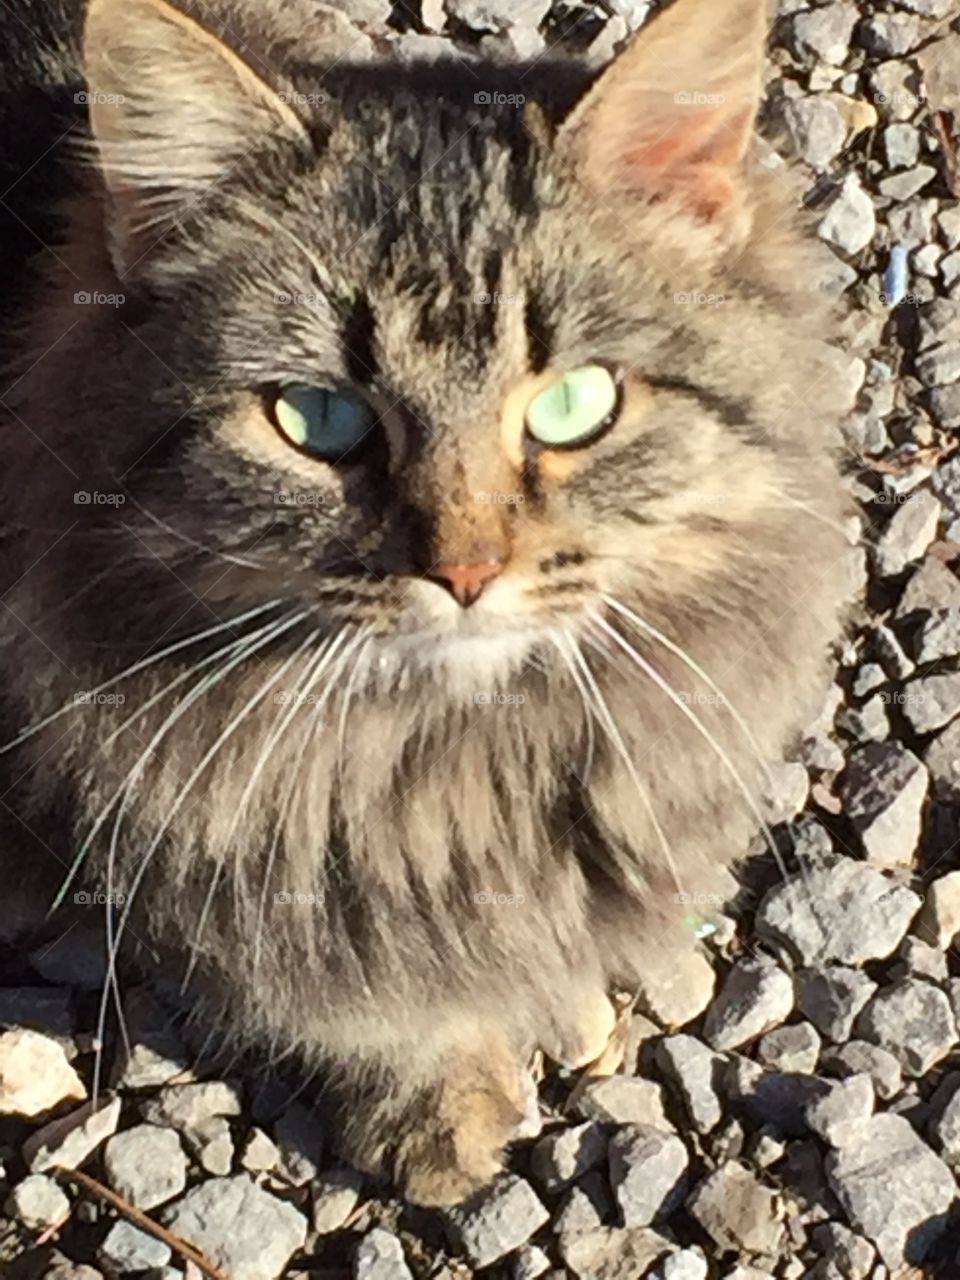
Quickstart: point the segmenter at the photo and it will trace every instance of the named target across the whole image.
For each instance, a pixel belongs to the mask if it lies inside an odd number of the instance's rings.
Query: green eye
[[[286,385],[280,392],[274,404],[274,417],[279,430],[294,445],[327,460],[336,460],[361,443],[376,421],[372,408],[362,400],[333,389],[296,383]]]
[[[571,371],[559,378],[534,398],[527,411],[526,428],[531,437],[548,447],[568,448],[586,444],[609,424],[619,408],[620,392],[617,378],[603,365],[588,365]]]

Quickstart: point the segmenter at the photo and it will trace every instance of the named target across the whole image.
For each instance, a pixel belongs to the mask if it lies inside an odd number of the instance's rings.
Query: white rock
[[[17,1029],[0,1033],[0,1114],[30,1117],[41,1115],[70,1100],[83,1100],[87,1090],[68,1060],[63,1047],[58,1041],[32,1030]]]
[[[78,1168],[116,1130],[119,1120],[121,1105],[119,1097],[105,1102],[88,1103],[65,1116],[58,1118],[31,1135],[24,1144],[22,1153],[27,1166],[34,1172],[43,1172],[58,1165],[68,1169]]]
[[[872,200],[864,190],[856,174],[848,174],[836,198],[821,222],[818,231],[819,236],[845,253],[852,255],[860,252],[872,241],[876,231],[876,216]]]
[[[34,1230],[53,1225],[64,1220],[69,1212],[70,1201],[56,1181],[39,1173],[28,1176],[14,1187],[7,1201],[7,1210],[28,1228]]]
[[[921,939],[942,949],[947,949],[960,929],[960,871],[953,871],[935,880],[925,892],[924,903],[916,923],[916,933]]]

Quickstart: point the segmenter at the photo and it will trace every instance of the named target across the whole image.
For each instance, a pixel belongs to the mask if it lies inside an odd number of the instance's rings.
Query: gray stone
[[[610,1141],[609,1154],[610,1181],[621,1211],[623,1225],[630,1227],[649,1227],[658,1216],[669,1214],[682,1197],[689,1155],[682,1140],[675,1135],[645,1125],[625,1125],[614,1134]]]
[[[948,206],[938,211],[937,220],[943,239],[950,249],[960,247],[960,204],[952,206]],[[954,0],[948,0],[950,4]]]
[[[955,430],[960,427],[960,382],[951,385],[932,388],[928,393],[927,402],[930,413],[937,425],[945,429]]]
[[[934,794],[940,799],[951,802],[960,800],[960,720],[955,720],[932,740],[926,751],[924,759],[932,781]]]
[[[559,1129],[542,1137],[534,1147],[531,1157],[531,1173],[537,1184],[549,1193],[559,1191],[606,1160],[608,1140],[605,1131],[594,1121]]]
[[[887,712],[887,696],[879,693],[858,708],[851,707],[845,708],[838,714],[837,727],[859,743],[880,742],[886,739],[890,731],[890,724]]]
[[[719,1123],[722,1116],[722,1107],[715,1085],[715,1080],[724,1060],[693,1035],[680,1034],[664,1038],[657,1046],[657,1063],[670,1084],[675,1087],[694,1126],[702,1134],[708,1133]]]
[[[708,1280],[708,1265],[702,1254],[692,1249],[684,1249],[670,1255],[658,1264],[649,1274],[650,1280]]]
[[[220,1081],[169,1086],[161,1089],[157,1095],[141,1104],[141,1116],[152,1124],[176,1129],[181,1132],[197,1129],[204,1121],[217,1116],[238,1116],[241,1112],[241,1098],[236,1086]]]
[[[891,969],[890,976],[898,978],[913,975],[925,977],[937,981],[945,981],[949,976],[946,956],[942,950],[935,946],[931,946],[916,936],[908,936],[902,943],[898,953],[902,961]]]
[[[279,1149],[270,1137],[262,1129],[254,1127],[249,1134],[241,1154],[240,1161],[242,1166],[250,1172],[267,1172],[276,1167],[280,1157]]]
[[[527,1181],[512,1175],[503,1175],[491,1186],[464,1203],[447,1211],[447,1222],[454,1243],[463,1250],[472,1264],[477,1267],[488,1266],[523,1245],[549,1218],[549,1214]]]
[[[716,978],[713,966],[697,946],[692,945],[688,948],[679,947],[651,953],[650,961],[638,978],[638,996],[641,1009],[662,1024],[671,1029],[685,1025],[703,1012],[713,995]]]
[[[928,387],[935,387],[957,382],[960,377],[960,342],[954,340],[945,342],[919,355],[916,360],[916,372],[921,382]]]
[[[561,1203],[552,1224],[552,1228],[557,1236],[561,1237],[593,1231],[611,1220],[615,1213],[615,1207],[605,1173],[591,1171],[583,1176],[571,1187]]]
[[[511,1280],[538,1280],[550,1271],[551,1265],[548,1255],[536,1245],[525,1245],[514,1255],[511,1276]]]
[[[878,186],[881,195],[886,198],[898,201],[906,201],[926,187],[937,175],[937,171],[932,165],[920,164],[910,169],[889,175],[882,179]]]
[[[933,1136],[939,1146],[945,1160],[955,1172],[960,1168],[960,1090],[954,1080],[952,1093],[931,1126]]]
[[[810,96],[787,101],[783,108],[783,123],[789,152],[818,171],[825,171],[844,149],[847,133],[845,121],[835,103],[823,96]]]
[[[907,120],[916,112],[921,103],[921,90],[919,72],[913,63],[901,60],[892,60],[877,64],[869,70],[871,86],[873,90],[872,99],[884,117],[894,120]],[[925,240],[931,238],[927,235],[920,235],[917,239]],[[902,240],[906,238],[898,234],[896,238]]]
[[[819,225],[818,234],[824,240],[850,255],[857,254],[871,242],[876,232],[876,217],[872,199],[863,189],[856,174],[848,174],[844,180],[833,203]]]
[[[52,1256],[43,1275],[43,1280],[104,1280],[103,1273],[99,1270],[87,1265],[74,1263],[56,1251]],[[157,1277],[156,1280],[180,1280],[179,1273],[177,1277]]]
[[[842,1043],[848,1039],[857,1015],[876,990],[876,985],[862,970],[841,966],[830,966],[823,969],[801,969],[796,976],[797,1004],[799,1009],[829,1040]]]
[[[920,897],[867,864],[844,858],[829,867],[815,868],[771,890],[762,901],[757,916],[757,928],[763,934],[783,944],[806,966],[817,966],[834,961],[852,966],[887,957],[895,950],[920,906]]]
[[[780,1027],[766,1034],[760,1041],[757,1052],[757,1058],[766,1068],[787,1072],[811,1073],[815,1071],[821,1045],[820,1037],[811,1023],[799,1023],[793,1025]]]
[[[577,1111],[584,1119],[613,1124],[631,1123],[651,1126],[669,1131],[673,1129],[667,1119],[663,1108],[662,1091],[657,1083],[642,1078],[615,1075],[590,1081],[583,1090],[577,1102]]]
[[[883,1113],[870,1118],[848,1145],[828,1155],[825,1167],[830,1185],[840,1202],[852,1227],[873,1241],[885,1263],[894,1270],[906,1262],[922,1262],[946,1226],[947,1216],[956,1196],[957,1184],[945,1163],[926,1146],[903,1117]]]
[[[884,128],[883,139],[888,163],[893,169],[908,168],[915,165],[919,159],[920,141],[920,134],[915,126],[905,123],[893,123]]]
[[[954,514],[960,514],[960,457],[953,457],[944,462],[936,469],[932,481],[932,487],[947,508]],[[957,607],[953,599],[942,603],[931,601],[930,610],[931,614],[944,607]]]
[[[824,1222],[814,1227],[811,1233],[811,1241],[818,1252],[833,1263],[839,1270],[838,1280],[866,1280],[876,1259],[875,1249],[864,1237],[852,1231],[845,1225],[835,1222]]]
[[[819,60],[838,66],[842,65],[847,56],[852,33],[858,19],[858,12],[855,4],[840,0],[821,7],[800,12],[790,20],[787,33],[787,45],[800,58],[812,56]]]
[[[112,1076],[112,1083],[115,1088],[126,1090],[157,1087],[186,1072],[190,1064],[190,1055],[180,1039],[172,1020],[151,992],[145,986],[128,991],[124,1004],[124,1016],[128,1039],[118,1055]]]
[[[31,1174],[14,1186],[7,1200],[6,1210],[30,1230],[37,1230],[65,1221],[70,1209],[70,1201],[56,1181],[42,1174]]]
[[[443,0],[449,16],[475,31],[499,32],[517,26],[537,27],[550,8],[550,0]]]
[[[877,14],[868,20],[861,29],[861,42],[870,53],[884,57],[899,57],[908,53],[920,43],[928,31],[928,27],[918,15],[894,12]]]
[[[212,1178],[197,1185],[165,1212],[165,1221],[172,1231],[206,1254],[209,1260],[226,1271],[232,1280],[263,1280],[264,1275],[275,1275],[282,1272],[293,1253],[305,1245],[307,1220],[294,1206],[275,1197],[252,1182],[248,1175],[241,1174],[228,1178]]]
[[[901,503],[887,525],[876,546],[875,563],[878,572],[885,577],[895,577],[904,572],[908,566],[921,558],[935,537],[941,513],[940,503],[933,494],[925,490],[920,490]]]
[[[888,1050],[896,1058],[907,1075],[921,1077],[937,1062],[946,1055],[957,1041],[957,1028],[949,1000],[940,988],[920,978],[906,978],[878,992],[862,1011],[857,1022],[858,1035]]]
[[[919,662],[932,662],[940,659],[960,656],[960,608],[942,608],[934,611],[925,619],[917,640],[917,654]]]
[[[857,1135],[873,1112],[875,1100],[872,1078],[867,1074],[854,1074],[839,1081],[827,1083],[823,1093],[811,1099],[805,1109],[805,1120],[811,1131],[824,1140],[830,1146],[840,1148],[856,1140]]]
[[[377,1227],[367,1233],[358,1245],[354,1259],[353,1280],[414,1280],[407,1265],[400,1240],[390,1231]]]
[[[960,714],[960,671],[941,675],[922,676],[914,679],[905,687],[902,708],[905,715],[917,734],[924,734],[943,727]]]
[[[851,751],[842,789],[845,810],[862,843],[868,861],[886,867],[911,864],[920,834],[923,809],[928,786],[928,775],[925,765],[899,742],[868,743]]]
[[[852,692],[856,698],[865,698],[886,683],[887,677],[886,673],[878,663],[865,663],[859,667],[852,685]]]
[[[918,611],[928,611],[934,608],[960,606],[960,580],[945,564],[929,554],[909,580],[896,610],[896,619],[913,618]]]
[[[99,1255],[110,1270],[121,1274],[136,1273],[166,1266],[172,1256],[170,1248],[162,1241],[125,1220],[119,1220],[112,1227],[100,1247]]]
[[[825,1052],[821,1057],[820,1067],[822,1072],[845,1079],[860,1074],[870,1075],[876,1095],[887,1102],[900,1094],[902,1086],[902,1074],[899,1062],[891,1053],[877,1045],[861,1040],[850,1040],[846,1045]]]
[[[560,1241],[565,1264],[576,1280],[635,1280],[644,1274],[650,1266],[671,1252],[673,1247],[667,1239],[649,1228],[613,1228],[605,1227]]]
[[[187,1162],[176,1130],[143,1124],[110,1137],[104,1149],[104,1167],[108,1184],[136,1208],[147,1210],[170,1200],[181,1193],[186,1185]]]
[[[215,1176],[226,1176],[232,1170],[235,1151],[232,1134],[228,1120],[221,1116],[212,1116],[200,1122],[197,1126],[184,1131],[184,1140],[190,1152],[205,1171]]]
[[[22,1151],[24,1161],[32,1172],[44,1172],[57,1166],[72,1169],[78,1168],[116,1130],[119,1120],[121,1105],[119,1097],[105,1102],[89,1102],[66,1115],[59,1117],[31,1134],[24,1144]]]
[[[924,903],[916,923],[916,934],[928,943],[945,950],[960,930],[960,871],[953,871],[941,876],[930,884],[924,895]]]
[[[771,960],[762,957],[745,959],[733,967],[707,1014],[704,1024],[704,1037],[715,1050],[724,1051],[746,1044],[786,1019],[792,1011],[794,1004],[793,984],[789,975]]]
[[[773,1254],[778,1251],[783,1228],[777,1218],[776,1196],[762,1184],[747,1167],[735,1161],[727,1161],[699,1184],[687,1202],[687,1210],[720,1249],[753,1254]]]
[[[362,1188],[362,1176],[350,1167],[341,1167],[323,1172],[310,1186],[313,1229],[322,1236],[342,1228],[353,1213],[359,1201]]]

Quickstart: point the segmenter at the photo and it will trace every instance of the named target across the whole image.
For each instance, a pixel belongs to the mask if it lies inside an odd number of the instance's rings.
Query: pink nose
[[[487,584],[502,572],[503,564],[500,560],[490,560],[474,564],[459,564],[440,562],[433,566],[427,576],[447,588],[460,605],[466,609],[479,598]]]

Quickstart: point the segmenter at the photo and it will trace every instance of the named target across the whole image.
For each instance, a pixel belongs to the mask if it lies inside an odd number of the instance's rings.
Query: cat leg
[[[502,1169],[503,1150],[510,1141],[530,1134],[530,1084],[524,1064],[499,1031],[490,1027],[453,1051],[414,1086],[398,1070],[369,1074],[353,1098],[343,1097],[343,1125],[346,1156],[359,1167],[374,1172],[389,1170],[409,1201],[425,1206],[454,1205],[489,1183]]]

